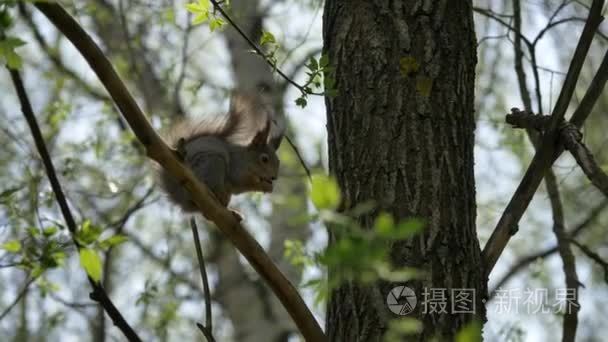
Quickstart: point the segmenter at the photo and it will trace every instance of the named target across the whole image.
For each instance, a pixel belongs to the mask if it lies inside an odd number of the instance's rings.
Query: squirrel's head
[[[276,149],[278,145],[273,144],[272,140],[268,139],[270,128],[270,120],[264,129],[256,134],[252,141],[246,148],[246,159],[245,164],[247,167],[243,176],[248,179],[244,183],[252,188],[248,190],[267,192],[272,192],[273,188],[273,182],[277,179],[280,162],[276,153]]]

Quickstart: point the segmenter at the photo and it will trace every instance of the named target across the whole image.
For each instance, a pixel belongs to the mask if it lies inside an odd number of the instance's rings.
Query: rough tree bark
[[[407,284],[417,295],[418,304],[411,316],[423,322],[422,332],[412,340],[427,340],[433,336],[450,337],[474,317],[485,321],[484,300],[487,290],[481,267],[480,250],[475,227],[476,208],[473,165],[474,127],[474,88],[476,57],[476,44],[471,1],[366,1],[326,0],[324,16],[324,48],[335,71],[338,97],[326,99],[330,173],[336,176],[343,193],[343,208],[348,209],[363,201],[373,200],[383,209],[398,218],[419,217],[426,221],[424,233],[408,241],[398,241],[391,245],[391,261],[397,266],[412,266],[426,273],[422,279]],[[386,298],[391,289],[400,284],[380,281],[368,287],[348,282],[332,292],[328,306],[327,331],[330,341],[380,341],[390,320],[401,318],[387,309]],[[476,315],[450,313],[451,289],[475,289]],[[447,314],[424,313],[423,290],[446,289]],[[419,68],[404,73],[399,64],[409,60],[409,65],[418,64]],[[362,226],[370,227],[376,212],[360,218]]]

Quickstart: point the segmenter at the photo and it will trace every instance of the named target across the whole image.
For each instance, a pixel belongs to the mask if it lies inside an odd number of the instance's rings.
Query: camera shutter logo
[[[397,286],[392,289],[388,294],[386,300],[387,305],[390,311],[398,315],[406,315],[412,312],[416,306],[417,302],[416,296],[413,290],[405,286]]]

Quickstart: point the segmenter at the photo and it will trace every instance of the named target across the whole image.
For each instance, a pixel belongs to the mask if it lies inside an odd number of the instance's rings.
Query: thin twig
[[[191,33],[193,26],[190,19],[191,15],[188,11],[187,18],[187,25],[184,30],[182,40],[183,42],[181,54],[181,66],[180,71],[174,86],[173,95],[173,99],[177,112],[176,114],[180,116],[184,116],[185,114],[182,109],[180,94],[182,86],[186,76],[187,65],[189,60],[188,52]]]
[[[563,268],[566,280],[566,287],[573,289],[575,293],[574,300],[576,305],[578,290],[578,278],[576,272],[576,266],[574,256],[566,238],[565,229],[565,221],[562,203],[556,177],[550,168],[546,171],[545,180],[546,186],[550,201],[553,221],[553,229],[557,239],[558,245],[558,250],[563,262]],[[515,50],[515,67],[518,77],[518,81],[520,89],[520,94],[524,102],[527,111],[532,111],[532,106],[530,96],[527,87],[525,74],[522,63],[521,39],[519,35],[516,35],[514,44]],[[580,306],[574,305],[574,310],[569,310],[564,314],[563,327],[563,341],[573,342],[578,322],[578,311]],[[533,63],[532,68],[534,72],[536,84],[536,89],[539,112],[542,111],[542,101],[540,93],[538,70],[536,69],[535,50],[534,45],[528,46]],[[513,0],[514,20],[514,26],[517,31],[521,32],[521,9],[519,0]],[[540,141],[538,133],[530,128],[526,128],[526,132],[533,144],[537,152],[540,146]]]
[[[598,254],[594,252],[588,247],[586,246],[574,239],[570,239],[569,241],[576,246],[588,257],[594,261],[602,267],[604,272],[604,279],[607,284],[608,282],[608,262],[605,260]]]
[[[593,155],[582,141],[582,135],[574,124],[563,122],[560,126],[560,141],[563,145],[573,156],[583,171],[587,176],[593,185],[595,185],[604,195],[608,197],[608,176],[597,163]],[[542,132],[546,130],[551,120],[551,116],[536,115],[513,108],[511,113],[506,116],[506,122],[517,128],[526,128],[526,130],[536,130]]]
[[[73,242],[79,250],[81,246],[75,238],[77,230],[77,226],[69,208],[68,203],[57,177],[52,161],[49,154],[25,89],[20,75],[18,71],[8,68],[15,87],[21,106],[22,111],[30,128],[34,141],[44,165],[52,189],[54,193],[69,231],[71,233]],[[108,296],[102,286],[91,278],[87,277],[93,289],[90,298],[98,302],[102,305],[115,324],[123,333],[129,341],[142,341],[126,321]]]
[[[23,287],[19,292],[15,298],[0,314],[0,321],[14,308],[25,295],[28,291],[29,287],[33,281],[35,281],[36,277],[32,277],[27,280],[26,281]]]
[[[495,294],[497,289],[501,288],[508,281],[518,273],[526,268],[531,263],[539,259],[545,258],[557,252],[559,247],[557,245],[550,248],[540,251],[524,257],[514,264],[504,276],[499,280],[491,291],[489,291],[489,298],[491,299]],[[568,235],[571,239],[580,235],[587,228],[591,227],[591,225],[597,218],[608,206],[608,199],[592,209],[588,216],[573,229]]]
[[[190,225],[193,235],[194,244],[195,244],[197,258],[202,281],[205,300],[205,306],[206,324],[204,325],[197,323],[197,326],[205,336],[208,342],[214,342],[215,340],[213,335],[212,320],[212,313],[211,296],[206,268],[197,227],[195,217],[191,217],[190,221]]]
[[[236,23],[227,13],[220,5],[216,0],[210,0],[216,10],[219,11],[222,15],[229,23],[250,46],[255,52],[263,58],[270,67],[274,70],[284,79],[298,89],[303,93],[310,95],[317,95],[322,96],[325,94],[321,93],[311,92],[304,87],[294,81],[285,74],[274,62],[270,60],[262,50]]]
[[[608,50],[607,50],[598,69],[589,86],[579,105],[571,117],[570,122],[577,126],[580,129],[587,118],[590,114],[595,104],[602,93],[608,80]]]
[[[591,10],[569,68],[565,82],[554,110],[549,130],[543,137],[543,141],[518,187],[505,210],[482,252],[485,274],[489,275],[510,239],[518,223],[533,197],[545,174],[555,160],[559,145],[556,145],[558,124],[563,118],[567,106],[572,96],[575,85],[593,37],[593,35],[602,19],[600,11],[603,5],[604,0],[594,0]]]
[[[562,260],[566,289],[574,291],[572,298],[568,298],[572,306],[564,313],[562,331],[562,342],[574,342],[578,323],[578,313],[580,310],[580,305],[578,300],[579,288],[580,284],[576,270],[576,260],[569,243],[568,236],[565,231],[565,221],[562,204],[556,178],[554,174],[548,172],[545,176],[546,183],[553,214],[553,230],[557,240],[558,252]]]
[[[27,9],[24,2],[19,1],[17,4],[20,15],[22,16],[25,22],[32,32],[35,41],[57,69],[70,78],[76,83],[77,87],[83,90],[93,97],[101,101],[110,101],[111,99],[105,94],[101,92],[92,85],[87,82],[74,71],[66,65],[60,55],[59,51],[52,48],[47,42],[34,21],[31,14]]]
[[[593,155],[582,141],[582,135],[573,124],[567,124],[561,131],[561,135],[563,143],[566,148],[573,156],[583,171],[587,176],[593,185],[595,185],[604,195],[608,197],[608,176],[597,163]]]
[[[310,170],[305,162],[302,157],[297,147],[292,141],[287,134],[285,134],[285,138],[294,151],[297,157],[305,171],[310,181],[311,180],[312,181],[311,171]]]

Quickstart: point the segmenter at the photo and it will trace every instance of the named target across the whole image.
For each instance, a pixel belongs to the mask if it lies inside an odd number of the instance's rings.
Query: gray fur
[[[221,117],[207,117],[195,120],[187,119],[174,125],[167,136],[168,142],[172,148],[183,151],[185,164],[191,168],[197,178],[205,183],[224,206],[228,205],[231,195],[251,191],[272,192],[273,182],[278,175],[279,161],[276,153],[284,132],[284,125],[275,118],[270,106],[266,105],[260,97],[253,95],[237,94],[232,97],[229,113]],[[187,212],[193,212],[197,210],[186,189],[173,178],[163,169],[159,169],[158,176],[160,184],[171,201]]]

